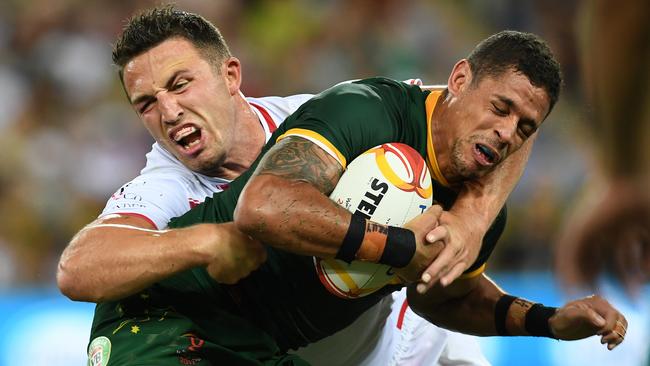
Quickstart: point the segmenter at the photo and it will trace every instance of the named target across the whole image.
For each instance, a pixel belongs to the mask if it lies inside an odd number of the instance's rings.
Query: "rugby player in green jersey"
[[[167,338],[136,346],[149,355],[159,351],[163,358],[165,344],[186,333],[197,343],[188,353],[197,357],[197,361],[227,359],[232,363],[238,353],[255,358],[255,341],[273,339],[282,352],[328,336],[346,325],[396,287],[389,286],[361,299],[343,300],[328,293],[317,280],[311,256],[348,260],[359,259],[392,265],[404,280],[412,283],[408,297],[414,308],[432,322],[465,332],[484,335],[534,335],[570,340],[599,334],[610,349],[622,342],[627,324],[625,318],[602,298],[590,297],[572,302],[557,310],[505,294],[481,272],[504,223],[500,220],[486,237],[480,255],[463,278],[446,287],[436,285],[429,291],[413,288],[441,245],[427,244],[425,237],[431,230],[445,232],[447,226],[437,224],[441,207],[435,206],[401,228],[389,227],[370,233],[368,222],[333,204],[326,196],[333,188],[347,163],[369,148],[385,142],[402,142],[411,145],[426,159],[437,182],[436,199],[448,207],[462,182],[482,177],[522,146],[535,132],[556,102],[560,83],[559,69],[545,45],[532,35],[504,31],[482,42],[467,60],[461,60],[454,66],[447,89],[431,93],[380,77],[334,87],[303,105],[278,129],[251,170],[236,179],[227,191],[216,195],[170,225],[181,226],[197,222],[234,222],[240,229],[267,244],[267,262],[247,278],[232,286],[215,284],[202,266],[172,277],[124,301],[99,304],[93,326],[93,335],[112,339],[116,351],[129,354],[125,360],[138,358],[121,328],[141,322],[159,322],[159,329]],[[381,248],[372,255],[368,247]]]

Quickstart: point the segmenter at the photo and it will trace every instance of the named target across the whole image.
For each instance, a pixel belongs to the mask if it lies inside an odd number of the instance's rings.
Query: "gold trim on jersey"
[[[318,133],[314,131],[305,129],[298,128],[294,128],[288,130],[283,134],[277,138],[276,143],[281,140],[289,136],[299,136],[307,139],[317,144],[336,159],[337,159],[345,170],[347,164],[346,159],[335,146],[331,143],[324,137]]]
[[[480,267],[473,271],[468,273],[465,273],[458,277],[458,279],[468,279],[473,278],[483,273],[485,269],[486,265],[486,263],[485,263],[480,266]]]
[[[439,98],[443,91],[432,91],[427,97],[425,103],[427,119],[427,164],[435,180],[436,180],[443,185],[448,187],[449,185],[448,181],[446,180],[441,171],[438,164],[433,144],[431,122],[434,109]]]

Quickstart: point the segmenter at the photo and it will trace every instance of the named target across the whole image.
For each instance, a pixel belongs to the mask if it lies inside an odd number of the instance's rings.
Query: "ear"
[[[231,95],[238,94],[240,89],[242,77],[241,76],[241,63],[236,57],[230,57],[225,60],[223,65],[224,69],[227,86]]]
[[[472,79],[472,75],[469,63],[467,59],[462,59],[455,64],[451,73],[449,77],[447,86],[450,93],[454,95],[457,95],[470,86]]]

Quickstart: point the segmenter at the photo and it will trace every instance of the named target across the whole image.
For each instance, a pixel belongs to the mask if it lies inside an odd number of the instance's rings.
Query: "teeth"
[[[184,149],[189,149],[193,146],[199,143],[201,141],[198,139],[196,140],[195,140],[186,145],[184,145]]]
[[[174,136],[174,142],[178,142],[183,138],[193,133],[197,130],[194,126],[190,126],[183,128],[177,132]]]

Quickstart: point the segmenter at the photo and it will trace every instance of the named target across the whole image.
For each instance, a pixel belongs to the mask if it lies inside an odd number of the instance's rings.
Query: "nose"
[[[162,122],[168,124],[173,124],[178,123],[183,115],[183,110],[173,94],[171,94],[165,91],[161,91],[156,97],[157,97],[158,104],[160,109],[161,117]]]
[[[514,147],[517,137],[517,118],[508,118],[506,119],[502,119],[495,127],[494,131],[498,138],[501,143],[510,150]]]

